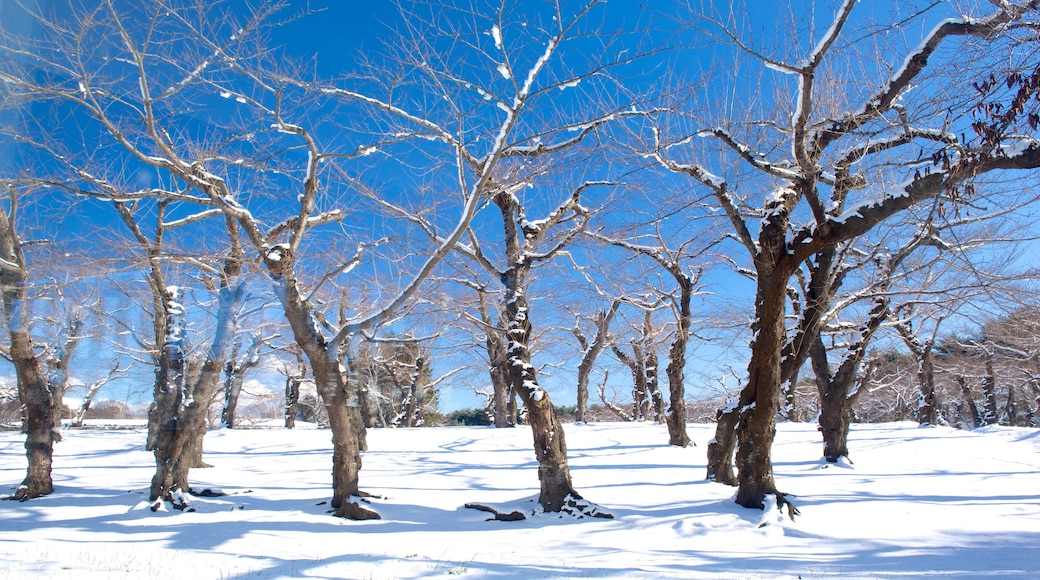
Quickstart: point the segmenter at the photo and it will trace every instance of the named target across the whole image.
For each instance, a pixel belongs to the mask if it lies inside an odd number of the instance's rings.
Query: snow
[[[508,66],[504,63],[500,63],[497,65],[497,69],[504,79],[508,80],[512,78]]]
[[[495,45],[497,50],[502,50],[503,46],[501,33],[501,29],[495,24],[491,29],[491,34],[494,40]]]
[[[1036,578],[1040,572],[1040,495],[1040,430],[992,427],[970,432],[908,424],[854,425],[849,441],[853,463],[822,463],[815,424],[779,424],[774,456],[777,481],[802,512],[793,523],[774,510],[748,510],[733,504],[733,488],[704,481],[706,443],[715,432],[712,425],[689,425],[689,433],[699,447],[670,447],[662,425],[611,423],[566,427],[573,480],[581,495],[613,514],[615,519],[571,519],[543,513],[522,522],[488,521],[485,513],[461,507],[468,501],[513,506],[532,514],[538,483],[529,429],[445,428],[370,430],[361,478],[362,489],[385,497],[371,500],[384,519],[358,523],[329,516],[331,442],[328,430],[215,430],[206,438],[206,460],[216,467],[191,471],[196,489],[224,490],[229,496],[190,498],[194,512],[150,511],[145,505],[155,459],[144,450],[145,430],[69,430],[55,449],[55,494],[29,501],[0,503],[0,577],[65,579],[172,578],[754,578]],[[0,494],[13,493],[26,471],[22,434],[0,431]]]

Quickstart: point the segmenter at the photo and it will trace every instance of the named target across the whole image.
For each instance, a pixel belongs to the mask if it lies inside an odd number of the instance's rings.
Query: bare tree
[[[658,362],[656,351],[658,333],[653,324],[653,306],[641,305],[642,323],[637,325],[633,323],[639,329],[637,334],[629,340],[630,354],[614,343],[610,344],[613,354],[630,370],[633,380],[632,397],[632,410],[625,420],[638,421],[652,420],[659,421],[664,415],[663,402],[658,383]],[[601,399],[607,402],[601,392]],[[685,421],[682,428],[685,433]]]
[[[528,297],[534,267],[554,260],[583,229],[590,213],[583,203],[583,195],[592,188],[613,183],[612,179],[588,179],[572,170],[594,158],[593,142],[604,127],[619,118],[644,116],[625,95],[622,103],[599,104],[604,94],[614,94],[618,81],[611,76],[612,69],[639,56],[606,54],[592,61],[581,47],[581,39],[610,37],[594,18],[604,3],[591,0],[572,9],[558,4],[525,6],[523,19],[505,7],[482,22],[483,30],[461,28],[447,17],[458,12],[456,6],[436,6],[435,14],[417,10],[409,14],[410,22],[449,22],[446,29],[414,29],[410,55],[401,58],[411,68],[424,72],[433,87],[462,86],[467,89],[460,98],[451,93],[443,97],[462,114],[469,109],[461,105],[475,96],[488,101],[505,113],[506,120],[494,134],[492,154],[477,155],[465,148],[457,154],[470,170],[488,177],[478,183],[481,199],[497,210],[495,222],[481,223],[467,231],[467,241],[455,248],[501,283],[504,315],[498,322],[504,333],[505,358],[500,370],[524,405],[533,434],[540,484],[539,504],[544,511],[595,512],[572,487],[564,433],[547,391],[540,386],[532,357],[532,314]],[[489,83],[486,72],[455,64],[448,55],[438,54],[439,69],[432,66],[436,38],[481,38],[491,35],[486,64],[500,75]],[[565,101],[580,105],[574,109],[561,107],[556,95],[569,90],[589,98]],[[465,20],[469,21],[477,11],[468,11]],[[452,41],[451,46],[469,47]],[[475,46],[481,40],[467,40]],[[420,222],[422,216],[409,217]]]
[[[2,294],[4,322],[10,342],[6,351],[15,369],[19,400],[22,406],[22,428],[26,436],[25,448],[28,463],[26,476],[10,499],[25,500],[47,495],[53,491],[52,468],[54,442],[60,441],[59,424],[55,423],[55,399],[60,403],[60,396],[56,398],[35,350],[30,333],[29,322],[30,301],[28,280],[29,270],[22,243],[17,230],[19,191],[14,183],[4,183],[8,198],[7,208],[0,208],[0,294]]]
[[[575,414],[575,422],[588,423],[588,411],[589,379],[596,359],[610,340],[609,327],[621,303],[620,299],[614,299],[608,309],[598,311],[593,318],[595,333],[590,342],[582,330],[577,317],[572,331],[582,349],[582,357],[578,365],[576,405]]]
[[[326,326],[298,274],[304,241],[315,228],[341,220],[344,212],[318,196],[323,190],[318,167],[325,162],[328,176],[341,169],[336,162],[362,158],[377,150],[371,143],[346,144],[350,152],[329,151],[317,136],[289,118],[295,115],[315,121],[316,109],[328,114],[336,107],[327,101],[344,100],[400,120],[422,139],[432,135],[450,151],[462,151],[457,136],[388,102],[333,87],[318,89],[266,66],[265,30],[282,4],[263,5],[257,10],[232,15],[203,3],[148,3],[128,8],[107,2],[89,9],[76,7],[59,23],[43,12],[30,12],[45,32],[39,37],[4,36],[4,90],[20,92],[27,99],[52,102],[72,118],[100,132],[121,153],[105,152],[127,165],[171,176],[165,183],[139,183],[112,172],[124,169],[94,151],[77,150],[59,134],[33,132],[33,127],[15,137],[68,168],[64,176],[50,179],[51,184],[108,196],[124,208],[134,200],[151,198],[212,208],[237,225],[264,262],[298,344],[307,357],[333,427],[333,505],[338,515],[353,518],[377,517],[375,513],[348,498],[357,496],[363,431],[338,362],[345,342],[367,328],[372,328],[415,293],[426,276],[465,232],[501,152],[493,149],[483,170],[475,173],[475,185],[460,184],[461,201],[452,231],[416,268],[414,275],[388,300],[337,327]],[[157,378],[157,389],[171,394],[170,408],[186,400],[177,395],[183,375],[181,306],[171,289],[160,287],[165,325],[156,332],[167,364]],[[238,115],[211,121],[211,131],[192,136],[178,130],[181,115],[193,110],[197,100],[212,102],[214,94],[240,106]],[[271,226],[254,212],[264,209],[264,196],[270,187],[297,189],[296,204]],[[173,467],[159,455],[152,496],[167,498],[174,485],[165,474]],[[327,277],[346,273],[359,262],[369,244],[361,242],[356,253],[334,266]],[[166,440],[175,435],[172,422],[163,422],[150,439],[152,448],[167,448]],[[512,115],[500,132],[507,136],[512,125]],[[29,66],[48,73],[40,75],[22,70]],[[69,85],[49,79],[81,79]],[[402,137],[388,135],[387,142],[402,142]],[[205,208],[192,216],[209,215]]]
[[[595,236],[601,240],[650,258],[668,273],[675,280],[676,290],[668,295],[676,321],[675,337],[669,349],[669,361],[666,371],[669,383],[669,405],[664,414],[668,427],[670,444],[682,447],[688,446],[691,442],[686,430],[687,415],[685,409],[685,368],[688,345],[691,337],[693,318],[692,300],[700,292],[699,285],[702,269],[686,269],[683,264],[684,260],[701,258],[715,244],[706,244],[691,250],[690,246],[697,241],[693,236],[675,250],[669,249],[658,228],[654,245],[642,245],[623,240],[614,240],[600,236]]]
[[[258,333],[252,337],[249,345],[243,351],[241,339],[237,339],[232,347],[224,367],[224,403],[221,413],[221,423],[230,429],[235,428],[237,423],[237,412],[238,404],[247,371],[258,366],[261,360],[261,349],[264,341]]]
[[[771,446],[782,389],[782,356],[787,337],[785,326],[787,282],[804,260],[864,234],[884,220],[915,205],[973,195],[972,180],[991,172],[1040,167],[1040,149],[1033,140],[1019,141],[1008,136],[1024,126],[994,128],[995,132],[1016,142],[1004,149],[990,141],[962,140],[948,128],[946,110],[952,101],[935,108],[935,93],[919,90],[908,94],[909,86],[928,82],[927,71],[940,71],[944,56],[952,55],[959,62],[971,57],[980,72],[997,55],[1005,55],[1009,34],[1038,3],[1003,4],[985,17],[955,16],[941,22],[915,47],[907,50],[901,66],[881,67],[870,85],[841,85],[841,59],[855,43],[854,0],[840,5],[830,26],[801,58],[770,57],[740,37],[730,26],[716,28],[741,51],[794,82],[779,89],[793,97],[783,111],[791,117],[753,120],[749,123],[714,126],[666,140],[656,131],[654,148],[647,153],[672,172],[687,175],[711,191],[733,227],[734,236],[748,252],[756,279],[755,309],[748,380],[734,408],[738,417],[736,462],[739,485],[735,502],[746,507],[763,508],[766,496],[775,495],[778,507],[789,503],[776,486],[772,472]],[[710,137],[721,147],[721,157],[736,159],[761,178],[754,196],[761,199],[763,191],[772,191],[761,205],[748,197],[753,181],[743,186],[709,170],[705,163],[676,159],[674,146],[695,135]],[[782,138],[773,145],[751,148],[749,137],[769,132]],[[908,172],[892,161],[929,163]],[[958,38],[974,38],[976,45],[956,44]],[[960,71],[963,79],[979,78]]]

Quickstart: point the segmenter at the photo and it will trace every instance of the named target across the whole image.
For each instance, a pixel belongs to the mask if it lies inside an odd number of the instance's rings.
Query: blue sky
[[[292,58],[314,66],[319,77],[334,78],[353,70],[359,53],[378,59],[388,51],[383,45],[404,23],[392,2],[316,0],[306,6],[299,2],[280,16],[297,18],[274,31],[271,45]],[[714,59],[732,48],[718,43],[719,37],[682,28],[676,4],[649,0],[610,0],[596,16],[611,24],[642,32],[644,26],[653,26],[655,41],[685,44],[687,48],[642,60],[625,71],[633,76],[632,86],[641,89],[656,82],[661,89],[666,82],[697,84],[700,72],[709,69]],[[797,3],[794,12],[779,9],[773,2],[748,2],[747,12],[735,15],[751,47],[782,59],[796,59],[814,45],[839,2]],[[777,107],[772,95],[784,96],[794,87],[789,75],[767,70],[759,77],[763,67],[744,58],[723,60],[711,79],[699,88],[704,92],[746,100],[725,107],[765,110]],[[884,66],[898,66],[891,55],[915,44],[941,14],[938,8],[906,32],[889,39],[868,23],[873,18],[889,18],[888,6],[897,6],[894,17],[907,16],[916,7],[929,6],[929,2],[871,2],[859,2],[854,13],[865,33],[879,34],[875,45],[884,55]],[[432,186],[450,180],[437,171],[444,168],[421,165],[420,154],[411,149],[384,165],[374,155],[360,175],[393,182],[391,194],[405,196],[401,191],[420,185]],[[730,363],[740,372],[746,343],[699,344],[691,353],[688,374],[693,382],[701,371],[718,376],[720,364]],[[573,364],[561,358],[577,349],[568,343],[536,355],[537,363],[561,363],[545,381],[558,403],[572,403]],[[207,122],[213,119],[216,125],[240,113],[235,99],[209,95],[178,129],[188,134],[203,133]],[[721,268],[708,272],[709,290],[730,300],[725,305],[740,310],[749,308],[751,286],[745,279]],[[110,219],[112,213],[84,204],[82,212],[61,216],[66,228],[89,245],[98,222]],[[487,129],[500,121],[502,112],[490,105],[470,122],[488,145]],[[596,95],[585,82],[578,91],[551,92],[558,109],[565,109],[577,99]],[[350,223],[351,232],[380,229],[372,237],[395,232],[394,225],[364,217]],[[509,84],[491,68],[468,72],[508,95]],[[649,177],[669,182],[669,196],[696,195],[695,188],[671,175]],[[477,401],[465,388],[445,395],[443,408],[472,405]],[[532,62],[541,50],[541,39],[524,37],[507,28],[507,40],[525,38],[532,52],[520,64]],[[641,209],[640,202],[623,197],[614,204],[626,217]],[[703,121],[692,114],[674,122],[677,135]],[[0,4],[5,26],[19,26],[11,2]],[[577,164],[560,173],[595,176],[599,168]],[[373,274],[390,277],[396,274],[394,264],[387,266],[371,266]],[[534,1],[518,3],[516,10],[539,10],[550,4]],[[626,369],[611,371],[621,392],[626,389]],[[726,249],[738,261],[746,264],[747,255],[734,243]],[[436,103],[437,95],[406,95],[421,104]],[[707,2],[726,20],[729,2]],[[729,114],[731,110],[696,112],[709,119]],[[491,31],[481,29],[480,43],[492,44]],[[722,166],[717,170],[728,178],[737,166]],[[603,201],[607,193],[596,191],[589,201]],[[802,33],[795,41],[787,33],[790,29]],[[405,174],[409,167],[421,167],[414,176]],[[579,46],[586,50],[598,44],[593,40]],[[665,61],[675,69],[654,68]],[[623,45],[610,45],[602,50],[620,50]],[[755,91],[756,78],[763,84],[760,93]],[[649,196],[657,183],[645,184]],[[680,234],[685,224],[670,226]],[[615,277],[608,267],[602,277]],[[494,215],[481,222],[493,225]],[[876,73],[868,66],[860,74]],[[547,290],[560,290],[546,281]],[[295,196],[291,190],[277,195]],[[595,55],[570,54],[571,58]],[[704,384],[690,384],[691,391]],[[470,94],[476,104],[482,99]],[[147,378],[147,371],[137,375]]]

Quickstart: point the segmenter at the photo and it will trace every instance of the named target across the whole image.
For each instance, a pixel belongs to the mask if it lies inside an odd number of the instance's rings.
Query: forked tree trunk
[[[819,331],[813,333],[809,347],[810,357],[820,400],[819,426],[824,442],[824,456],[827,462],[836,462],[842,457],[849,458],[848,438],[853,406],[858,395],[865,389],[873,374],[874,364],[868,363],[857,383],[860,366],[867,353],[867,347],[876,332],[889,317],[889,300],[886,293],[889,286],[886,281],[873,301],[873,305],[866,320],[858,329],[858,336],[850,342],[840,364],[832,373],[828,358],[828,352]],[[903,253],[890,261],[893,268],[908,254]]]
[[[260,354],[261,340],[259,336],[255,336],[252,343],[244,357],[239,357],[241,345],[237,340],[225,364],[224,403],[221,416],[221,421],[228,429],[233,429],[237,426],[238,418],[237,409],[245,377],[246,371],[257,366],[260,361]]]
[[[167,295],[162,301],[162,322],[166,327],[165,341],[160,353],[155,390],[155,401],[149,411],[149,449],[155,453],[156,469],[150,491],[150,501],[173,501],[175,507],[183,508],[184,504],[175,497],[176,492],[191,493],[189,474],[191,468],[211,467],[202,460],[203,441],[208,428],[208,414],[224,368],[231,339],[234,335],[236,311],[244,296],[244,289],[239,281],[244,256],[236,244],[225,261],[218,297],[218,304],[214,335],[202,365],[195,370],[187,368],[185,358],[185,335],[186,315],[180,302],[180,292],[167,289]]]
[[[616,346],[612,346],[612,350],[617,358],[629,368],[633,380],[632,397],[632,409],[628,420],[639,421],[646,418],[645,412],[648,408],[647,385],[647,379],[644,365],[645,360],[639,340],[632,340],[631,345],[633,353],[629,355]]]
[[[356,520],[379,519],[379,514],[362,506],[351,498],[360,498],[359,477],[365,430],[362,417],[355,400],[353,406],[350,399],[355,393],[348,383],[340,363],[341,345],[329,342],[320,334],[313,313],[301,294],[295,278],[294,257],[286,246],[276,246],[265,253],[264,260],[296,342],[306,357],[311,369],[319,396],[327,410],[333,445],[333,494],[331,505],[336,516]]]
[[[859,348],[849,354],[834,373],[830,373],[826,348],[821,338],[817,335],[811,348],[811,360],[820,397],[819,427],[824,443],[823,455],[827,462],[836,462],[842,457],[849,457],[848,438],[852,415],[852,408],[858,394],[871,374],[871,369],[866,370],[857,386],[857,371],[864,348]]]
[[[596,334],[590,344],[576,323],[573,332],[583,350],[583,356],[578,366],[575,417],[575,423],[588,423],[588,417],[589,379],[596,360],[610,339],[609,332],[609,327],[620,305],[621,300],[613,300],[609,309],[600,311],[595,315]]]

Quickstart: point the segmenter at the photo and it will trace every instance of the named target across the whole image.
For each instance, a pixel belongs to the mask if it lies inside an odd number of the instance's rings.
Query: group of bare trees
[[[738,486],[737,504],[762,509],[768,497],[796,512],[773,478],[771,448],[777,417],[797,414],[802,366],[812,369],[826,460],[848,456],[847,437],[856,402],[873,388],[884,365],[870,356],[871,341],[886,331],[917,357],[922,423],[936,424],[941,414],[931,369],[939,320],[1027,282],[1018,265],[985,263],[980,256],[1013,243],[1035,202],[1040,84],[1035,23],[1040,0],[954,6],[909,2],[891,16],[850,0],[829,7],[825,21],[804,5],[791,6],[790,46],[753,34],[756,16],[708,3],[682,6],[679,21],[644,11],[653,26],[619,20],[613,2],[401,3],[399,27],[382,52],[351,61],[341,77],[323,78],[274,51],[269,34],[293,8],[278,1],[253,6],[184,2],[20,4],[0,35],[0,98],[5,204],[0,210],[0,281],[8,339],[2,352],[17,372],[29,470],[15,497],[27,499],[51,492],[51,456],[70,355],[83,331],[72,323],[40,342],[31,314],[47,296],[35,280],[41,255],[22,240],[27,232],[73,248],[53,263],[60,267],[101,251],[113,270],[93,275],[141,284],[145,325],[121,324],[154,374],[147,446],[156,455],[150,500],[184,505],[191,467],[199,467],[210,403],[224,398],[224,423],[232,425],[244,373],[257,365],[264,340],[258,321],[275,309],[297,360],[286,365],[286,422],[295,417],[304,369],[320,397],[333,440],[333,509],[342,518],[376,518],[359,486],[366,426],[418,426],[441,384],[460,370],[433,369],[429,347],[453,326],[479,347],[495,426],[515,425],[520,404],[532,433],[543,510],[597,514],[571,482],[565,434],[535,357],[548,341],[535,322],[577,338],[577,419],[584,422],[597,357],[609,352],[632,373],[633,407],[618,414],[667,424],[669,444],[686,447],[688,356],[702,326],[720,326],[718,300],[737,305],[740,284],[750,288],[750,351],[739,397],[719,413],[716,437],[708,449],[709,478]],[[961,346],[986,368],[998,356],[1036,363],[1035,329],[987,331]],[[44,223],[55,205],[109,233],[67,240]],[[988,399],[972,423],[1029,415],[1013,393],[1002,411]],[[1019,393],[1037,391],[1035,370],[1014,378]],[[657,348],[667,351],[662,383]],[[995,371],[978,375],[996,385]]]

